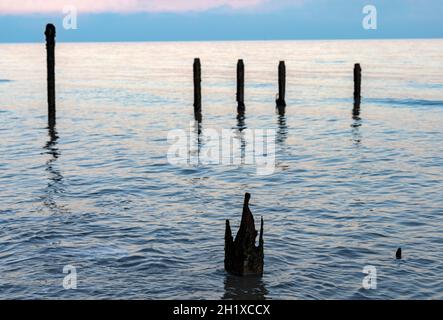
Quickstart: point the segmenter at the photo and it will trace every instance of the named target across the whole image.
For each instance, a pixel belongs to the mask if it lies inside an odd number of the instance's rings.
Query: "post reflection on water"
[[[61,154],[58,148],[58,141],[59,137],[55,126],[51,125],[48,128],[48,133],[49,139],[46,143],[44,147],[45,153],[50,156],[46,162],[46,166],[45,170],[48,174],[48,183],[45,189],[45,193],[43,201],[44,205],[52,211],[56,211],[60,209],[56,201],[56,195],[63,192],[63,182],[64,178],[60,171],[57,167],[56,162]]]
[[[277,144],[282,145],[286,142],[288,135],[288,129],[285,112],[285,108],[280,108],[279,106],[278,111],[278,127],[276,140]]]
[[[353,108],[352,115],[353,123],[351,124],[352,130],[352,138],[353,142],[357,147],[361,145],[362,138],[360,130],[360,128],[362,125],[362,120],[360,116],[360,104],[355,103]]]
[[[203,128],[202,125],[202,121],[200,118],[200,121],[195,121],[194,124],[194,131],[193,133],[196,140],[195,148],[193,151],[192,145],[192,141],[190,147],[191,153],[193,152],[197,154],[197,163],[199,166],[200,162],[200,156],[203,142],[202,139]]]
[[[284,158],[284,154],[287,154],[288,149],[288,145],[286,143],[288,137],[289,131],[287,123],[287,119],[285,113],[285,107],[276,107],[277,115],[277,128],[275,142],[276,140],[276,147],[279,147],[278,153],[280,154],[281,158]],[[286,170],[290,167],[282,161],[276,161],[276,166],[281,170]]]
[[[237,128],[239,132],[241,132],[247,128],[245,123],[246,117],[244,111],[239,111],[237,115]]]
[[[265,300],[268,293],[262,278],[255,276],[249,276],[241,277],[227,274],[225,278],[224,285],[224,294],[222,297],[223,300]]]
[[[237,119],[237,139],[238,139],[240,143],[240,147],[241,163],[243,164],[245,163],[246,151],[246,140],[243,131],[247,129],[246,123],[245,122],[246,118],[244,110],[240,109],[238,110]]]

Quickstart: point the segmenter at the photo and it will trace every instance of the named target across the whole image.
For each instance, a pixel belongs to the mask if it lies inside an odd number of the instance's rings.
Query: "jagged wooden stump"
[[[240,228],[236,236],[235,241],[233,239],[229,220],[226,220],[225,241],[225,270],[232,274],[241,276],[250,275],[263,275],[264,257],[263,226],[263,218],[261,218],[261,227],[258,247],[254,244],[257,236],[257,231],[255,228],[254,218],[249,208],[250,193],[246,193],[244,203]]]

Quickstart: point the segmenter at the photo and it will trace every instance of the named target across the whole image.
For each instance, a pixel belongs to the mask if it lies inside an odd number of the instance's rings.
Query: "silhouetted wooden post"
[[[276,101],[277,105],[277,107],[285,107],[286,105],[285,99],[286,83],[286,70],[285,63],[284,61],[280,61],[278,69],[278,82],[279,88],[278,97]]]
[[[360,64],[356,63],[354,67],[354,109],[359,107],[361,102],[361,68]]]
[[[56,108],[55,85],[55,43],[56,29],[53,24],[47,24],[45,32],[46,39],[47,59],[47,89],[48,111],[48,123],[50,127],[55,125],[56,119]]]
[[[261,227],[259,239],[259,246],[255,247],[255,241],[257,236],[257,232],[255,228],[254,218],[249,208],[250,193],[246,193],[244,201],[243,210],[240,228],[234,241],[233,239],[231,230],[229,220],[226,220],[225,239],[225,270],[231,274],[243,276],[246,275],[262,275],[264,267],[264,252],[263,229],[263,217],[261,220]]]
[[[244,83],[245,79],[244,72],[244,63],[242,59],[240,59],[239,61],[238,59],[237,70],[237,92],[238,112],[240,113],[244,112],[245,108],[244,99]]]
[[[396,252],[396,259],[400,260],[401,258],[402,260],[402,250],[403,249],[399,248],[398,249]]]
[[[200,60],[199,58],[195,58],[193,66],[194,91],[194,110],[195,120],[200,121],[201,121],[201,110],[202,106],[201,99],[201,65]]]

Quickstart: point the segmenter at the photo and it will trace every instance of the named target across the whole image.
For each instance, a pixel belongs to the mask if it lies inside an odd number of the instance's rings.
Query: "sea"
[[[0,299],[385,299],[443,299],[443,40],[248,41],[206,42],[56,43],[57,124],[48,128],[46,85],[46,44],[0,44]],[[225,220],[229,218],[234,235],[240,223],[245,192],[252,194],[250,205],[258,229],[261,216],[264,220],[264,273],[262,277],[234,277],[224,271]],[[233,134],[233,146],[245,156],[252,152],[243,138],[247,132],[272,131],[272,170],[261,175],[253,162],[213,163],[198,160],[210,134],[224,130]],[[171,134],[178,131],[186,133],[188,145],[198,146],[183,153],[197,155],[197,161],[178,163],[170,160]],[[200,57],[202,73],[202,122],[195,122],[193,107],[193,60]],[[236,64],[242,58],[245,66],[245,114],[238,117],[236,98]],[[275,100],[278,89],[278,62],[286,63],[286,110],[277,113]],[[360,63],[362,70],[362,102],[356,111],[353,102],[353,64]],[[402,248],[402,260],[394,257],[398,248]]]

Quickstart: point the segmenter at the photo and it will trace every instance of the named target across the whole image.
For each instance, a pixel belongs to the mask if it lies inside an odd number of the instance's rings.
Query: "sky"
[[[45,23],[54,23],[57,28],[57,41],[73,42],[104,41],[185,41],[228,40],[276,40],[299,39],[367,39],[392,38],[443,38],[443,0],[437,0],[197,0],[0,0],[0,42],[42,42]],[[363,13],[363,8],[369,4],[377,9],[377,29],[365,29],[362,23],[367,14]],[[65,17],[73,12],[73,7],[77,13],[76,29],[65,28],[67,21],[71,27],[74,20]]]

